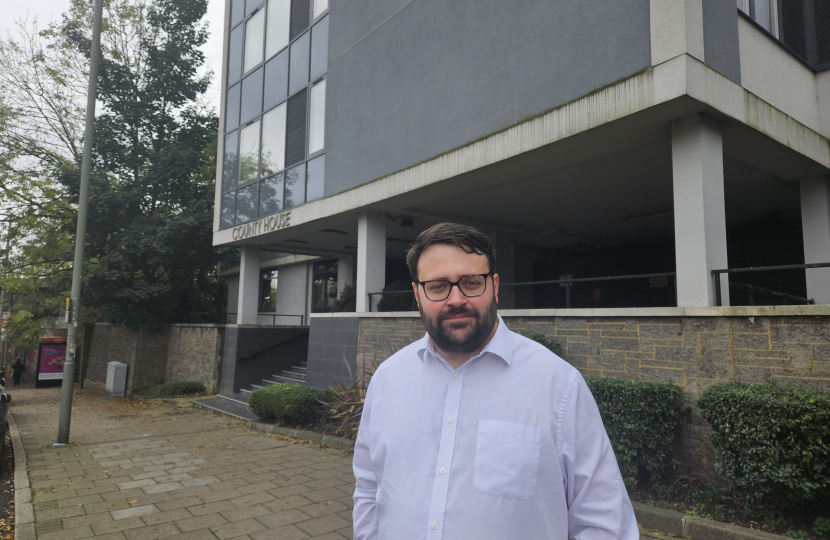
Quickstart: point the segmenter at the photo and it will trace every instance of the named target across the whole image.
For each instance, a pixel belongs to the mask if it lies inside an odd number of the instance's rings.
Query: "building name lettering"
[[[233,240],[237,240],[259,235],[263,233],[282,229],[291,226],[290,220],[291,212],[289,211],[276,215],[274,215],[241,225],[233,228],[232,233]]]

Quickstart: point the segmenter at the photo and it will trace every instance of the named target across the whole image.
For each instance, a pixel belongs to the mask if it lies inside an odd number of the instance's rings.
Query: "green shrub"
[[[356,288],[355,283],[348,283],[343,288],[339,297],[334,302],[332,306],[332,312],[356,312]]]
[[[721,461],[715,465],[718,471],[744,499],[747,504],[766,502],[783,506],[815,500],[822,496],[830,495],[830,392],[779,386],[775,384],[753,385],[742,383],[729,383],[708,388],[698,400],[699,413],[710,425],[709,437],[719,454]]]
[[[682,388],[669,383],[646,382],[615,378],[587,378],[586,381],[597,403],[605,428],[610,440],[626,486],[630,488],[636,488],[639,482],[646,481],[652,486],[656,485],[667,469],[674,465],[672,448],[680,423],[680,407],[683,396]]]
[[[182,395],[201,394],[205,394],[207,390],[205,384],[201,382],[191,381],[180,381],[176,382],[170,382],[155,386],[135,389],[130,393],[148,399],[177,397]]]
[[[400,293],[396,294],[386,294],[382,295],[381,299],[378,303],[377,307],[379,312],[412,311],[416,309],[414,306],[413,295],[405,293]],[[382,292],[397,291],[411,291],[412,287],[411,282],[403,281],[395,281],[385,286]]]
[[[281,421],[296,425],[310,422],[316,419],[319,413],[320,400],[324,395],[318,391],[300,384],[279,384],[255,390],[251,395],[248,404],[253,412],[264,419]]]
[[[519,334],[527,338],[537,342],[545,347],[555,354],[559,355],[561,351],[561,344],[556,341],[550,339],[542,333],[530,332],[519,332]]]

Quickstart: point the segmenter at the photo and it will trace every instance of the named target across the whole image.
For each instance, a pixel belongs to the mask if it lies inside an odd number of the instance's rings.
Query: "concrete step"
[[[269,382],[273,384],[287,383],[292,384],[301,384],[301,385],[305,383],[305,377],[301,378],[285,375],[274,375]]]
[[[215,397],[219,400],[227,401],[236,404],[247,407],[248,401],[249,396],[250,398],[250,393],[246,394],[239,392],[241,393],[229,394],[219,394]]]
[[[211,412],[215,414],[220,414],[250,421],[255,421],[259,419],[257,415],[247,409],[247,406],[240,405],[224,399],[217,399],[213,400],[194,401],[194,407]]]

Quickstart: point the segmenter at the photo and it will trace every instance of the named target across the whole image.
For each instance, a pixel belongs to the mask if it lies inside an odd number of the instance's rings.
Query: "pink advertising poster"
[[[38,381],[51,380],[60,380],[63,376],[63,369],[66,356],[66,342],[54,343],[42,342],[40,346],[38,377]]]

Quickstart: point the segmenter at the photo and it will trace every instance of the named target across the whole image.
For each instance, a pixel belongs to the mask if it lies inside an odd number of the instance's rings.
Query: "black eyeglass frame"
[[[486,292],[486,279],[489,275],[491,279],[494,274],[492,271],[487,273],[464,275],[454,282],[444,279],[439,279],[424,281],[418,281],[417,283],[424,289],[424,293],[427,299],[431,301],[445,301],[451,294],[453,285],[457,287],[463,296],[470,298],[481,296]],[[460,282],[469,277],[485,277],[484,288],[481,293],[472,295],[466,294],[460,286]],[[440,281],[449,283],[450,286],[446,297],[438,300],[434,300],[429,297],[426,291],[425,284]]]

